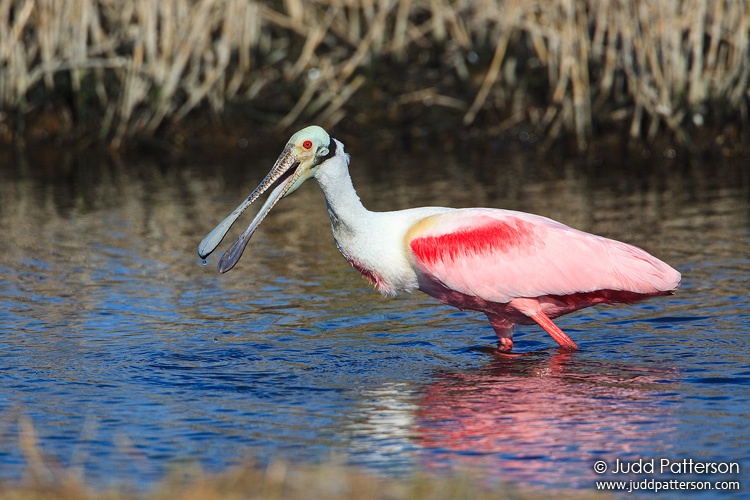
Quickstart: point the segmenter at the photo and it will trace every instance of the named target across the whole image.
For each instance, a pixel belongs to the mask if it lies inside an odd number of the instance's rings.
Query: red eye
[[[313,144],[312,141],[308,140],[305,140],[302,144],[303,148],[308,149],[308,150],[312,148]]]

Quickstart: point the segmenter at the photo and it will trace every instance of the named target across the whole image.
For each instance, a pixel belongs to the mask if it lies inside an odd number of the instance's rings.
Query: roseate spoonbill
[[[307,180],[314,177],[324,192],[335,242],[343,257],[383,294],[392,296],[402,291],[421,290],[444,303],[458,308],[485,312],[499,340],[499,351],[508,352],[512,350],[514,325],[537,323],[566,350],[579,348],[551,319],[598,303],[630,303],[654,296],[671,294],[680,284],[680,273],[643,250],[634,246],[577,230],[542,216],[501,209],[427,207],[387,212],[371,212],[363,206],[352,184],[348,169],[349,159],[342,144],[317,125],[299,131],[292,136],[269,173],[255,190],[199,244],[198,253],[204,259],[218,246],[234,222],[260,195],[275,185],[263,206],[249,226],[227,250],[218,262],[219,273],[227,272],[237,263],[255,230],[279,200],[295,191]]]

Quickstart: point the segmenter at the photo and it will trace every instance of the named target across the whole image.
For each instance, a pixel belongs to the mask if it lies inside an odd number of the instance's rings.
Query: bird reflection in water
[[[519,483],[563,487],[591,487],[595,478],[592,468],[595,461],[657,456],[669,450],[670,435],[674,433],[673,413],[677,398],[672,392],[675,371],[638,367],[618,366],[576,359],[568,353],[558,352],[549,357],[548,353],[536,353],[514,358],[499,355],[488,365],[475,372],[442,373],[433,384],[426,387],[418,400],[415,416],[415,434],[428,468],[439,469],[448,466],[490,472],[497,479]]]

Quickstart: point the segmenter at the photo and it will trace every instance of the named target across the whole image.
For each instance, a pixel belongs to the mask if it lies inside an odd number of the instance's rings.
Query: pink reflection
[[[478,372],[446,374],[426,389],[419,401],[416,416],[416,438],[418,443],[430,452],[423,455],[429,468],[452,467],[484,472],[504,481],[565,487],[591,487],[596,476],[591,469],[595,460],[631,459],[657,457],[668,448],[674,426],[671,420],[671,384],[664,380],[674,378],[674,371],[610,365],[576,360],[581,355],[558,353],[551,356],[543,353],[513,358],[499,358]]]

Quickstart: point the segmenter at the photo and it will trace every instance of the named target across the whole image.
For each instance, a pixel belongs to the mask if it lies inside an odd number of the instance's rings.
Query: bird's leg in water
[[[499,340],[498,345],[498,350],[504,353],[509,353],[513,347],[513,340],[514,324],[503,317],[490,313],[485,313]]]
[[[574,351],[579,349],[576,343],[566,334],[543,312],[538,312],[530,317],[554,338],[562,348],[570,351]]]
[[[540,326],[564,349],[572,351],[578,350],[578,345],[554,323],[542,310],[538,300],[527,298],[518,298],[511,301],[509,305],[534,320]]]

